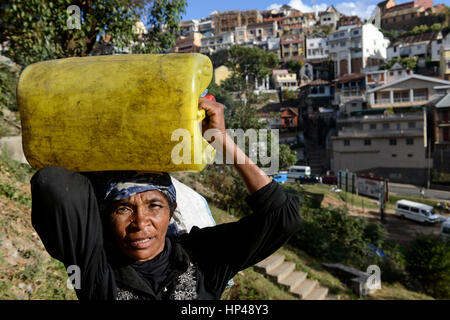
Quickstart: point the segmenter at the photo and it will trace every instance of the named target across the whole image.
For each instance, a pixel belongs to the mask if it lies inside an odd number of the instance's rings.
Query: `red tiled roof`
[[[290,107],[286,108],[281,108],[281,112],[288,111],[290,111],[296,115],[298,115],[298,111],[294,108]]]

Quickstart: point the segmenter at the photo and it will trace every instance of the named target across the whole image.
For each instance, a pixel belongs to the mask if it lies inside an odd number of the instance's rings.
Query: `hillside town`
[[[284,67],[293,60],[300,67],[295,71],[286,68],[274,69],[263,79],[253,79],[255,93],[271,96],[270,102],[259,108],[259,116],[268,121],[270,129],[281,128],[280,141],[291,145],[300,143],[303,147],[297,148],[298,164],[310,165],[314,175],[334,174],[342,170],[386,178],[390,181],[428,187],[433,183],[433,177],[450,173],[450,142],[450,36],[445,4],[433,4],[433,0],[417,0],[397,5],[394,0],[389,0],[378,3],[372,17],[364,20],[357,16],[346,16],[331,5],[325,11],[302,12],[284,4],[279,10],[260,10],[212,12],[210,17],[181,22],[179,34],[172,52],[184,53],[199,52],[213,58],[234,45],[257,47],[276,54]],[[227,67],[213,59],[215,82],[220,85],[231,73]],[[287,106],[282,99],[281,92],[293,92],[296,99]],[[409,66],[405,61],[413,61]],[[272,112],[277,112],[275,119]]]

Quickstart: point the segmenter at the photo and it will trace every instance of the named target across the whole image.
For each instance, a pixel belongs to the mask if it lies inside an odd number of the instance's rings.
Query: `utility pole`
[[[385,194],[386,196],[385,189],[385,182],[384,180],[381,184],[380,188],[379,197],[380,211],[381,217],[381,221],[384,222],[385,220],[384,207],[385,209]]]

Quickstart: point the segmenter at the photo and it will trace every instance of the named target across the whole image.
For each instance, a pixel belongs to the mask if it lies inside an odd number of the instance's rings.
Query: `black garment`
[[[228,281],[238,272],[251,266],[269,256],[285,243],[299,228],[300,222],[298,197],[286,193],[276,182],[272,182],[246,198],[247,202],[254,213],[234,222],[203,228],[193,227],[191,231],[176,238],[166,238],[170,242],[168,254],[170,266],[166,278],[155,287],[146,278],[149,274],[117,251],[104,232],[97,201],[91,181],[84,176],[59,167],[48,167],[38,171],[31,180],[32,200],[32,223],[50,255],[64,263],[66,267],[73,265],[79,266],[81,271],[81,288],[76,290],[79,299],[119,299],[125,291],[133,298],[150,299],[178,299],[184,284],[188,289],[195,279],[196,294],[187,297],[199,299],[220,299]]]

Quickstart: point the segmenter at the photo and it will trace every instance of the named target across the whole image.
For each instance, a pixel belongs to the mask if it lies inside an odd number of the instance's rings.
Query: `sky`
[[[182,18],[182,20],[200,19],[203,17],[208,17],[212,11],[246,10],[257,9],[261,11],[267,9],[278,8],[282,5],[287,4],[294,8],[298,9],[303,12],[315,12],[316,7],[320,12],[330,5],[334,5],[337,10],[346,15],[357,15],[364,19],[369,18],[372,14],[377,3],[383,0],[362,0],[358,1],[342,0],[187,0],[186,14]],[[450,6],[450,0],[442,0],[438,1],[434,0],[434,4],[443,3]],[[412,0],[396,0],[397,4],[408,2]]]

